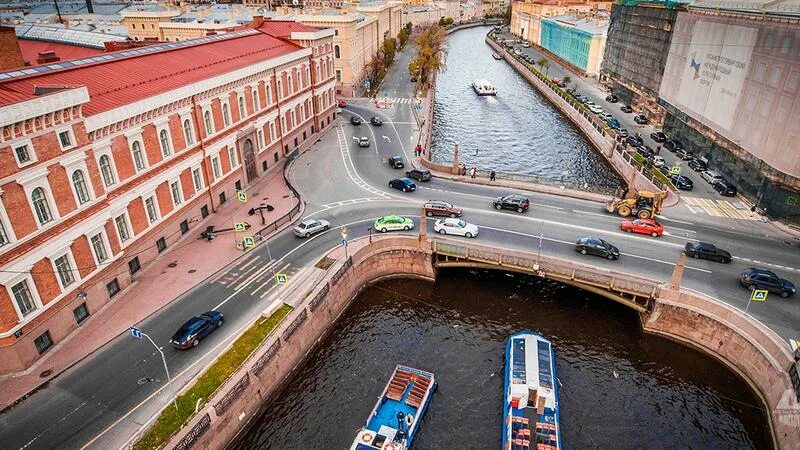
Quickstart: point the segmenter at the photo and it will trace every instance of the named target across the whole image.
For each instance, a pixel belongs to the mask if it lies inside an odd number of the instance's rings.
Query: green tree
[[[409,33],[407,29],[403,27],[398,34],[397,38],[399,45],[400,48],[404,48],[409,38]]]
[[[547,59],[543,58],[540,59],[536,61],[536,63],[540,68],[540,73],[543,69],[547,70],[545,69],[549,68],[549,62]]]
[[[432,75],[445,69],[446,45],[446,34],[444,28],[438,24],[434,24],[422,30],[414,39],[417,46],[417,52],[411,63],[418,69],[420,82],[425,83],[431,79]]]
[[[377,89],[382,73],[384,73],[385,66],[384,61],[384,56],[382,50],[379,50],[370,60],[367,64],[366,68],[367,80],[370,82],[371,90]]]
[[[572,80],[570,76],[564,76],[563,81],[564,85],[567,86],[572,82]]]
[[[395,38],[390,37],[385,40],[382,45],[382,50],[384,57],[384,63],[385,67],[389,67],[394,60],[396,54],[397,46],[397,42]]]

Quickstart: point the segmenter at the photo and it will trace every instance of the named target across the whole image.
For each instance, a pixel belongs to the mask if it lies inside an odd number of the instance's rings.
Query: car
[[[330,224],[328,221],[322,220],[307,219],[302,222],[293,228],[294,234],[299,237],[303,237],[307,238],[314,234],[324,231],[326,231],[330,228]]]
[[[666,141],[667,139],[667,135],[662,132],[654,132],[650,134],[651,139],[656,142],[658,143],[662,143]]]
[[[414,223],[412,219],[395,215],[390,215],[375,219],[373,226],[374,230],[379,231],[383,233],[400,230],[407,231],[414,228]]]
[[[654,155],[654,151],[648,146],[643,144],[636,147],[637,154],[638,153],[645,157],[645,158],[649,158]]]
[[[648,123],[649,121],[645,115],[639,114],[640,115],[636,115],[633,120],[638,124],[639,124],[643,125]]]
[[[597,105],[593,104],[588,104],[587,102],[588,107],[587,105],[588,110],[595,114],[599,114],[603,112],[602,108]]]
[[[564,88],[568,85],[562,80],[557,78],[553,78],[551,81],[558,86],[562,88]]]
[[[678,140],[672,139],[674,140],[667,140],[664,144],[664,148],[671,152],[675,152],[678,150],[683,149],[683,144]]]
[[[223,313],[213,310],[193,317],[184,323],[172,337],[169,342],[175,347],[179,349],[185,349],[197,346],[201,340],[223,324]]]
[[[460,217],[464,212],[460,209],[448,202],[435,200],[429,200],[428,202],[424,203],[423,208],[427,217],[437,216],[447,216],[451,218]]]
[[[624,105],[619,109],[624,113],[632,113],[633,109],[628,105]]]
[[[615,95],[612,94],[605,97],[605,100],[610,103],[617,103],[619,100],[619,98]]]
[[[478,236],[479,230],[476,225],[468,223],[461,219],[457,218],[446,218],[437,220],[434,224],[434,231],[443,235],[457,235],[472,238]]]
[[[361,147],[368,147],[370,146],[370,142],[368,137],[360,137],[358,141],[358,146]]]
[[[663,174],[668,177],[670,177],[671,176],[670,171],[670,167],[666,165],[656,168]]]
[[[621,231],[631,232],[650,235],[654,237],[658,237],[662,235],[664,230],[662,224],[652,219],[637,219],[633,220],[623,220],[620,225]]]
[[[785,298],[793,295],[797,292],[795,286],[789,281],[781,278],[773,272],[767,270],[756,268],[747,268],[740,275],[740,284],[752,290],[757,289],[763,289],[773,293],[776,293]]]
[[[643,140],[640,136],[636,135],[629,135],[627,138],[628,143],[633,146],[636,147],[643,145]]]
[[[654,167],[661,167],[665,166],[666,162],[664,158],[658,155],[653,155],[652,157],[651,155],[651,160]]]
[[[617,131],[617,133],[620,137],[625,138],[629,136],[629,134],[626,128],[620,127]]]
[[[690,191],[693,189],[693,182],[688,177],[680,175],[669,175],[670,180],[679,190],[683,190]]]
[[[362,120],[357,116],[351,116],[350,119],[350,123],[355,126],[361,125],[362,124]]]
[[[404,192],[416,191],[416,185],[410,178],[402,177],[403,178],[394,179],[390,180],[388,184],[390,188],[398,189]]]
[[[705,259],[727,264],[731,262],[732,258],[731,254],[727,251],[718,248],[713,244],[701,242],[687,242],[685,245],[684,252],[687,256],[699,259]]]
[[[585,237],[578,240],[574,249],[584,255],[590,254],[604,257],[610,260],[615,260],[619,258],[620,253],[618,248],[601,239],[593,237]]]
[[[618,129],[620,128],[620,124],[618,120],[613,118],[609,118],[607,121],[608,126],[613,129]]]
[[[337,114],[341,114],[342,113],[342,109],[337,106],[335,110],[335,111]]]
[[[426,169],[415,169],[417,168],[407,171],[406,172],[406,177],[417,180],[422,182],[430,180],[432,176],[430,171]]]
[[[340,108],[344,108],[346,107],[346,103],[345,101],[340,99],[340,100],[337,101],[337,106]]]
[[[517,194],[512,194],[496,198],[493,202],[493,207],[498,210],[507,209],[514,210],[520,213],[528,210],[530,203],[527,197]]]
[[[410,82],[417,82],[418,80],[417,76],[416,75],[412,75],[410,78]]]
[[[708,170],[701,172],[701,177],[710,184],[714,185],[713,184],[717,181],[725,179],[722,175],[717,172],[709,170]]]
[[[690,161],[689,160],[688,167],[692,169],[696,172],[701,172],[707,170],[707,164],[704,160],[704,159],[695,158]]]
[[[403,156],[396,156],[398,155],[391,157],[388,159],[388,163],[391,167],[395,169],[404,168],[404,161],[402,157]]]
[[[530,43],[529,42],[525,42],[521,45],[525,48],[529,48],[530,47]]]
[[[599,114],[603,119],[607,120],[612,119],[613,116],[610,113],[606,112],[602,112]]]
[[[585,104],[585,103],[589,102],[589,98],[588,97],[584,95],[585,96],[581,96],[579,99],[580,102]]]
[[[372,116],[374,117],[371,117],[370,122],[373,126],[382,126],[383,122],[382,119],[376,116]]]
[[[681,148],[676,151],[675,154],[677,157],[684,161],[689,161],[693,159],[694,157],[693,153],[689,150]]]
[[[737,193],[737,189],[735,185],[726,180],[720,180],[715,182],[712,186],[717,192],[724,196],[735,196]]]

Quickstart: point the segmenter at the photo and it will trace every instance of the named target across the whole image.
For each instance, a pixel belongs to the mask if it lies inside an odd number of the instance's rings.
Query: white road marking
[[[383,139],[384,139],[390,143],[391,143],[391,139],[387,136],[386,135],[382,135]]]
[[[670,218],[662,215],[659,215],[658,217],[663,220],[671,221],[673,222],[680,223],[688,225],[694,225],[694,223],[677,219]]]

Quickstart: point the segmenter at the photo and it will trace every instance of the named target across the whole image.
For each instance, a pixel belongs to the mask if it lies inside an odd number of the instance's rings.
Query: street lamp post
[[[133,333],[134,329],[139,335],[146,337],[149,342],[154,346],[159,353],[161,357],[168,381],[168,383],[175,408],[178,410],[178,407],[174,390],[174,387],[171,382],[171,378],[166,361],[165,356],[161,348],[153,341],[149,335],[143,332],[137,328],[131,327],[132,334],[137,335]]]
[[[368,227],[369,237],[369,242],[371,245],[372,241],[372,227]]]

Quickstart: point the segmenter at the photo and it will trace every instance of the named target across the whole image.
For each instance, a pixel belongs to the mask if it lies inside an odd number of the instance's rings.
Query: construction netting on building
[[[679,7],[686,6],[689,2],[669,1],[635,0],[618,0],[614,2],[615,5],[628,6],[638,6],[642,4],[646,4],[650,6],[657,7],[663,7],[667,9],[674,9]]]

